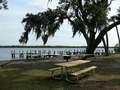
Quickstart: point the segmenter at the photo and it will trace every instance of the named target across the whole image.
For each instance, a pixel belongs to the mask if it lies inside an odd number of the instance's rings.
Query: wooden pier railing
[[[87,51],[83,50],[76,50],[72,51],[68,50],[67,52],[67,50],[63,51],[53,51],[47,50],[49,51],[45,50],[40,50],[36,51],[38,50],[32,51],[31,50],[29,51],[24,52],[26,51],[18,51],[18,52],[14,50],[15,51],[11,51],[11,57],[12,59],[19,58],[29,59],[30,57],[30,59],[33,58],[38,58],[53,57],[57,56],[70,55],[78,55],[83,54]],[[96,50],[94,53],[94,55],[104,55],[105,54],[104,50]],[[110,53],[114,53],[114,51],[112,50],[110,51],[108,52]]]

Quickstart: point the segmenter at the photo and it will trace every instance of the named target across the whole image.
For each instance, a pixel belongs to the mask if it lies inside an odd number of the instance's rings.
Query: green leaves
[[[120,6],[117,11],[118,11],[118,14],[113,16],[108,20],[114,22],[116,21],[120,21]]]
[[[25,23],[24,30],[25,28],[25,31],[22,35],[19,41],[21,42],[19,43],[27,43],[28,39],[28,36],[31,31],[33,31],[36,35],[36,39],[40,38],[41,37],[45,45],[47,41],[50,36],[54,36],[55,32],[59,29],[60,25],[64,22],[63,21],[66,17],[66,13],[63,11],[59,9],[61,8],[58,8],[54,10],[49,9],[45,12],[39,13],[35,15],[33,14],[26,14],[26,19],[25,17],[22,21],[22,23]]]
[[[7,1],[5,0],[0,0],[0,9],[5,8],[3,9],[8,9],[7,5]]]
[[[20,43],[27,43],[27,42],[29,39],[28,35],[32,30],[36,35],[36,39],[37,41],[40,37],[43,41],[43,44],[47,44],[46,43],[49,37],[54,36],[56,31],[58,30],[63,23],[65,19],[67,19],[72,27],[73,34],[73,38],[76,34],[76,33],[83,34],[87,42],[87,44],[92,41],[88,41],[91,39],[93,40],[97,39],[97,35],[98,37],[101,32],[100,31],[104,30],[105,27],[108,22],[108,18],[107,17],[108,13],[110,10],[110,5],[113,0],[59,0],[59,6],[55,7],[57,8],[52,10],[53,9],[48,8],[48,10],[44,12],[40,12],[37,14],[26,14],[26,16],[22,21],[25,25],[24,27],[25,31],[22,35],[20,39]],[[120,18],[118,17],[117,16],[116,20],[119,20]],[[48,2],[51,2],[53,0],[48,0]],[[99,37],[102,38],[103,38],[103,36]]]

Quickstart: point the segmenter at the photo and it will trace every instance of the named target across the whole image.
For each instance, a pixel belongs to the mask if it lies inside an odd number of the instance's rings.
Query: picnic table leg
[[[54,69],[52,72],[51,76],[54,80],[55,79],[59,80],[63,78],[63,67],[61,67],[61,73],[60,77],[56,77],[54,74]]]
[[[68,78],[68,69],[67,71],[68,68],[66,66],[65,71],[65,80],[69,82],[70,82]]]
[[[61,80],[63,76],[64,71],[63,73],[63,67],[61,67]]]
[[[75,84],[79,82],[76,82],[80,79],[77,77],[77,81],[73,81],[69,79],[68,78],[68,68],[66,66],[65,73],[65,79],[67,82]]]

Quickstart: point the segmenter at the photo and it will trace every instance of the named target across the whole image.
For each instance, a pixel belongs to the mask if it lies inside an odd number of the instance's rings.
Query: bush
[[[115,47],[114,49],[115,53],[120,53],[120,47]]]

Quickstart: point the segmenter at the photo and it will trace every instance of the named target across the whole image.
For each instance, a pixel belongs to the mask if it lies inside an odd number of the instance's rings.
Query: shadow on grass
[[[119,60],[120,58],[118,60],[118,56],[117,58],[113,57],[108,57],[106,58],[102,58],[91,62],[91,65],[96,65],[97,66],[96,73],[102,75],[120,75],[120,62],[116,61]]]
[[[71,90],[76,89],[74,90],[78,90],[82,87],[79,87],[79,84],[71,84],[65,81],[64,79],[60,80],[55,80],[51,78],[50,77],[51,72],[50,72],[46,70],[50,67],[52,67],[49,62],[49,65],[45,66],[43,65],[46,65],[44,64],[39,64],[42,65],[38,67],[38,64],[36,67],[34,64],[26,65],[19,64],[17,65],[12,65],[6,66],[4,69],[3,67],[4,71],[3,71],[1,75],[0,73],[0,86],[1,90],[15,90],[13,89],[18,90],[16,89],[23,90]],[[86,76],[85,76],[79,79],[82,79],[80,80],[88,78],[87,74]],[[8,68],[10,68],[16,69],[17,67],[17,70],[13,70],[11,69],[11,70]],[[43,67],[43,66],[45,67],[43,69]],[[9,72],[8,70],[10,70],[10,71]],[[6,71],[4,70],[7,70],[7,71]]]
[[[115,90],[119,90],[120,86],[120,79],[111,79],[107,80],[95,79],[91,80],[93,79],[90,80],[90,79],[82,83],[83,87],[84,86],[86,85],[86,89],[85,90],[88,88],[88,90]],[[91,88],[92,86],[92,89]]]

